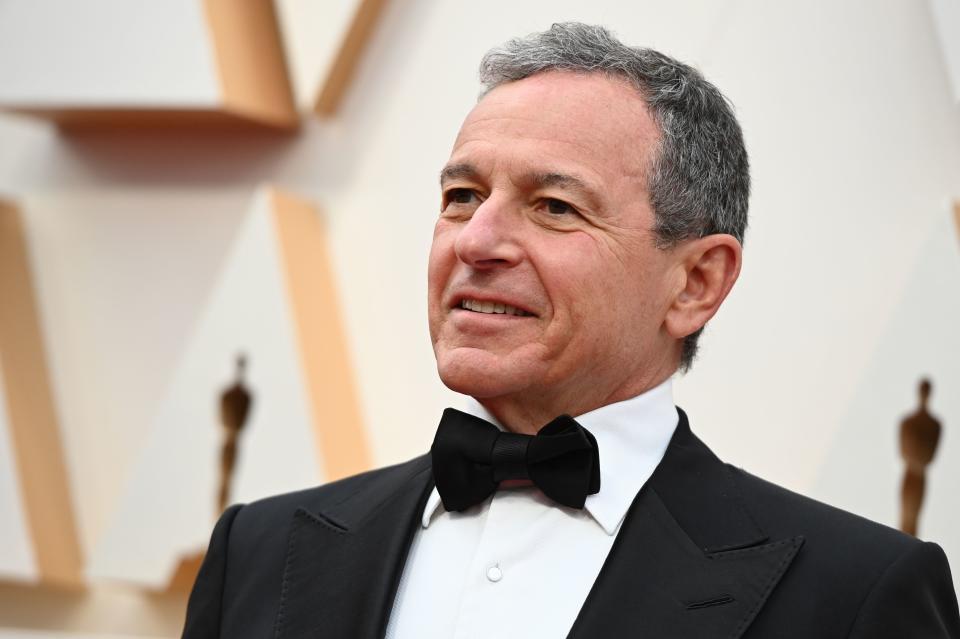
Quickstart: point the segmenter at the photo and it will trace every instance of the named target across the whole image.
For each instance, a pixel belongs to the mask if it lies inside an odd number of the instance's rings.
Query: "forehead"
[[[614,174],[626,176],[643,176],[648,165],[649,154],[658,142],[659,132],[648,112],[645,102],[637,90],[622,80],[604,75],[555,71],[540,74],[499,86],[484,96],[464,121],[455,143],[452,159],[459,159],[457,155],[514,155],[517,162],[537,164],[574,163],[607,179]]]

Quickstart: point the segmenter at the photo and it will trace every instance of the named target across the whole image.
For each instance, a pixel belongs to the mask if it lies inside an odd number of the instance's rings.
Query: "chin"
[[[514,369],[511,374],[503,370],[504,363],[490,360],[499,359],[487,353],[468,355],[451,353],[441,354],[437,353],[437,373],[445,386],[456,392],[478,398],[496,397],[516,393],[524,386],[517,378],[522,376]]]

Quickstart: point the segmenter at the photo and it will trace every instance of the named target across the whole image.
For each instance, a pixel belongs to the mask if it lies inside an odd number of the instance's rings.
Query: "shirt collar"
[[[601,488],[598,493],[587,497],[584,508],[608,535],[614,535],[638,492],[649,478],[663,457],[679,419],[672,396],[672,380],[669,379],[658,386],[642,394],[626,400],[605,406],[576,417],[577,421],[595,436],[599,450],[600,462]],[[435,514],[444,510],[438,493],[435,487],[426,503],[421,522],[426,529]],[[476,400],[469,397],[463,411],[484,419],[503,429],[502,425]]]

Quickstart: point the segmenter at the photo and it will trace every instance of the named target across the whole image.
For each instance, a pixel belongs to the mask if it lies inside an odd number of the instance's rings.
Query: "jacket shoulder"
[[[335,512],[342,503],[368,504],[388,497],[394,491],[410,483],[414,477],[429,469],[429,456],[422,456],[401,464],[370,471],[312,488],[272,496],[243,505],[232,506],[221,520],[230,519],[229,524],[217,525],[223,532],[213,538],[208,554],[219,558],[217,566],[205,570],[216,573],[217,589],[195,587],[194,597],[202,603],[211,591],[218,602],[222,602],[222,611],[198,617],[192,624],[199,628],[209,617],[224,620],[219,636],[273,636],[275,619],[279,608],[286,560],[295,516],[305,511],[311,516],[336,526],[324,513]],[[191,636],[212,636],[204,633]]]
[[[735,468],[730,468],[745,506],[771,540],[802,535],[804,543],[793,564],[755,622],[752,637],[777,636],[786,618],[791,618],[799,636],[886,637],[960,637],[960,623],[949,565],[943,551],[935,544],[921,541],[897,530],[793,492]]]
[[[429,455],[422,455],[406,462],[365,472],[322,485],[272,496],[252,502],[244,506],[238,514],[234,527],[243,530],[258,522],[267,522],[275,527],[277,521],[287,522],[298,509],[304,509],[312,513],[316,513],[333,508],[354,496],[366,497],[389,492],[430,466]]]
[[[923,543],[918,540],[895,529],[792,491],[753,475],[743,470],[728,465],[745,502],[760,526],[772,537],[801,534],[808,544],[819,546],[821,541],[849,546],[849,551],[856,554],[863,553],[892,557],[908,551]]]

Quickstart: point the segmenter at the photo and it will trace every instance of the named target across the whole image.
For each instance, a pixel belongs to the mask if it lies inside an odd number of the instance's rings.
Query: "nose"
[[[454,250],[461,261],[477,269],[489,269],[513,266],[521,260],[522,252],[518,235],[520,222],[519,215],[505,202],[490,197],[477,208],[470,219],[460,230],[455,241]]]

